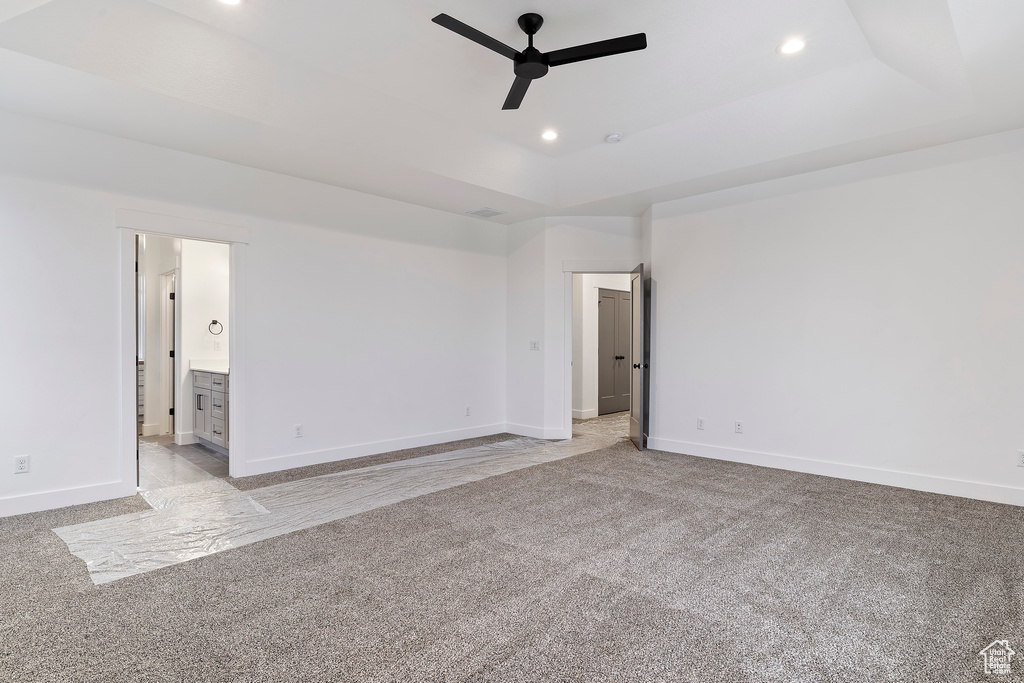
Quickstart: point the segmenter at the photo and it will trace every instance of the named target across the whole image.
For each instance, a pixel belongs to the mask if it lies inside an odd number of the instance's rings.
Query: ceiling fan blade
[[[442,13],[433,18],[433,22],[498,53],[510,59],[514,59],[521,54],[516,50],[468,25],[453,18],[446,14]]]
[[[532,79],[523,78],[517,76],[513,83],[502,108],[504,110],[513,110],[519,108],[526,94]]]
[[[551,67],[643,49],[647,48],[646,33],[639,33],[631,35],[577,46],[550,52],[545,55],[548,63]]]

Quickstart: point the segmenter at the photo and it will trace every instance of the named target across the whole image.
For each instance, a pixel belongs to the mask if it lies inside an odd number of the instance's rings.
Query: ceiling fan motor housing
[[[547,74],[549,67],[544,55],[537,49],[531,46],[524,50],[521,58],[517,57],[515,60],[514,71],[516,75],[522,78],[535,79],[542,77]]]
[[[540,51],[533,46],[533,36],[539,31],[543,24],[543,17],[535,13],[525,13],[518,18],[518,24],[522,31],[529,36],[529,46],[518,56],[514,60],[514,72],[519,77],[533,80],[542,77],[547,74],[549,66],[545,57]]]

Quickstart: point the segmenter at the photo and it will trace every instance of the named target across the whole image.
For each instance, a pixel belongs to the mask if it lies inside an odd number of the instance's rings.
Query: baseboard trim
[[[521,425],[507,422],[505,431],[515,435],[541,439],[545,438],[543,428]]]
[[[598,417],[598,413],[597,409],[575,410],[575,408],[572,412],[573,419],[584,419],[582,420],[592,419]]]
[[[143,424],[143,436],[155,436],[161,434],[161,425],[158,423],[153,423],[151,424]]]
[[[193,432],[177,432],[174,436],[176,445],[189,445],[198,443],[197,437],[195,437]]]
[[[648,441],[647,447],[652,450],[741,463],[908,489],[1019,506],[1024,506],[1024,489],[980,482],[948,478],[909,472],[768,453],[657,438],[652,437]]]
[[[434,433],[383,441],[359,444],[261,459],[246,463],[246,476],[250,476],[371,455],[388,452],[498,434],[507,431],[505,423],[498,423],[465,429]]]
[[[508,423],[506,427],[505,431],[515,435],[548,440],[558,440],[571,438],[571,428],[567,430],[559,428],[544,428]]]
[[[118,481],[59,490],[33,493],[0,498],[0,518],[114,499],[134,496],[137,492],[136,482],[124,482]]]

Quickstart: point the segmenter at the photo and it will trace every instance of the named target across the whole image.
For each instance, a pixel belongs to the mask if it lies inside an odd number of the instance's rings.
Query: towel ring
[[[214,335],[220,335],[223,331],[223,325],[219,322],[214,319],[208,327],[209,331]],[[213,327],[216,325],[220,327],[218,331],[214,331]]]

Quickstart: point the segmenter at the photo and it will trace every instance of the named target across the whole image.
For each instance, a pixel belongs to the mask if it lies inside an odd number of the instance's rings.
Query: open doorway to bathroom
[[[627,273],[602,273],[598,274],[572,273],[572,417],[574,433],[599,433],[628,439],[630,435],[632,336],[631,276]]]
[[[230,245],[137,232],[136,239],[136,345],[138,422],[137,475],[139,490],[152,490],[228,476],[230,456],[229,402],[230,398]]]

